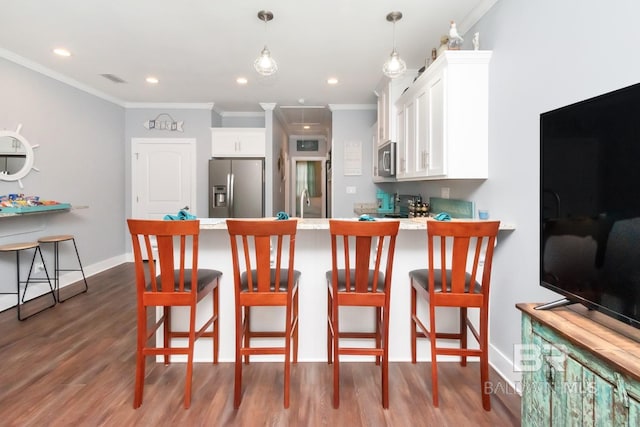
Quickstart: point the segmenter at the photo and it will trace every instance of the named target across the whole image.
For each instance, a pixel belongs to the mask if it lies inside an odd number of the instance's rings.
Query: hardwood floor
[[[166,367],[149,359],[142,407],[136,410],[132,408],[135,364],[135,294],[133,264],[124,264],[89,278],[89,291],[22,322],[17,321],[15,308],[0,313],[0,424],[4,426],[109,426],[150,425],[211,426],[418,426],[475,425],[507,426],[520,424],[520,398],[513,393],[492,396],[492,412],[485,412],[482,408],[479,390],[479,369],[476,363],[462,369],[457,363],[440,363],[440,408],[432,407],[428,363],[390,363],[390,409],[382,410],[379,367],[371,363],[341,363],[341,405],[339,410],[332,409],[332,370],[326,363],[300,363],[292,365],[291,406],[287,411],[282,406],[283,364],[257,362],[246,366],[243,373],[243,399],[239,410],[233,411],[233,363],[194,364],[193,396],[190,410],[183,409],[185,365],[177,363]],[[494,374],[492,379],[509,388]]]

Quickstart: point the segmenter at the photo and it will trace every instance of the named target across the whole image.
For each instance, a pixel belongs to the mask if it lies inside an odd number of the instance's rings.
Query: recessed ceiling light
[[[327,80],[327,83],[330,85],[334,85],[338,84],[338,79],[332,77]]]
[[[150,83],[151,84],[155,84],[159,83],[159,80],[155,77],[151,76],[146,78],[146,82]]]
[[[61,48],[57,48],[53,50],[54,53],[60,56],[66,57],[70,57],[71,55],[70,51],[66,50],[68,49]]]
[[[309,125],[304,125],[303,128],[307,130],[311,128],[310,127]]]
[[[247,78],[243,77],[238,77],[236,80],[237,84],[242,85],[244,85],[248,83],[248,82]]]

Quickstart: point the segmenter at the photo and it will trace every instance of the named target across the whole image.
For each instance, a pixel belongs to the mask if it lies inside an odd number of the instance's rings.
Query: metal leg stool
[[[56,235],[54,236],[47,236],[39,238],[38,241],[40,244],[53,243],[54,255],[54,283],[57,296],[57,301],[61,303],[88,290],[88,286],[87,282],[80,259],[75,239],[73,235]],[[84,290],[68,297],[64,299],[60,299],[60,280],[59,273],[62,271],[79,271],[82,275],[84,283]],[[72,240],[78,262],[79,268],[69,269],[71,268],[65,269],[60,268],[59,253],[59,243],[63,242]]]
[[[39,243],[37,242],[29,242],[25,243],[17,243],[2,245],[0,247],[0,252],[16,252],[17,288],[17,307],[18,319],[22,321],[46,309],[53,307],[56,303],[56,299],[53,287],[44,262]],[[53,300],[52,304],[40,310],[25,317],[21,316],[21,307],[24,303],[40,297],[40,296],[25,301],[25,298],[28,286],[34,283],[48,283]],[[20,251],[34,249],[34,252],[26,281],[20,280]],[[39,254],[44,270],[45,277],[31,277],[36,257]],[[22,296],[20,290],[21,284],[25,284]]]

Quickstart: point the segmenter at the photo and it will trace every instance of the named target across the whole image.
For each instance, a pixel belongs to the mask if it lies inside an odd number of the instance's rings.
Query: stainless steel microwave
[[[382,145],[378,149],[378,165],[377,169],[379,177],[395,177],[396,173],[396,143],[391,141],[387,141]]]

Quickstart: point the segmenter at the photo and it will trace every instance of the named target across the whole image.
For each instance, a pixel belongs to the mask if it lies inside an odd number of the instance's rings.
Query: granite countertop
[[[291,218],[298,220],[297,230],[329,230],[329,219],[325,218]],[[200,218],[200,230],[226,230],[226,218]],[[420,222],[415,221],[412,219],[400,219],[400,229],[407,230],[425,230],[426,226],[424,220]],[[377,219],[377,221],[389,221],[396,220],[398,219]],[[357,222],[357,218],[340,218],[346,220],[350,220]],[[266,221],[273,219],[265,218]]]
[[[329,230],[329,219],[325,218],[298,218],[297,230]],[[408,219],[380,218],[375,221],[400,221],[400,230],[426,230],[426,224],[427,218],[410,218]],[[200,218],[200,230],[226,230],[226,218]],[[508,224],[500,224],[500,230],[513,230],[516,228]],[[339,218],[356,222],[358,218]],[[263,220],[275,220],[275,218],[266,218]]]

